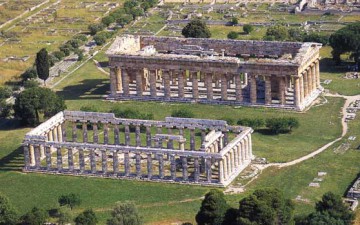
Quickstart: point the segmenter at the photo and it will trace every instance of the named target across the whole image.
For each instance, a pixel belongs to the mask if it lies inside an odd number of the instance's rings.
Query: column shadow
[[[21,146],[6,156],[0,159],[0,171],[22,171],[22,170],[24,163],[23,150]]]
[[[73,85],[65,86],[63,90],[56,92],[66,100],[87,99],[102,99],[104,94],[105,95],[109,93],[110,87],[109,80],[105,79],[87,79],[82,81],[82,82],[75,85]]]

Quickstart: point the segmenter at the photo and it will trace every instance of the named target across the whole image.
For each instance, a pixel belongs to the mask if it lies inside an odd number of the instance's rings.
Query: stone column
[[[45,156],[45,150],[43,145],[41,145],[39,146],[40,150],[40,159],[43,159]]]
[[[86,143],[88,142],[88,136],[87,127],[87,123],[85,122],[82,123],[83,138],[83,142]]]
[[[162,154],[158,154],[159,166],[159,178],[162,179],[164,178],[164,165],[163,156]]]
[[[107,173],[107,151],[105,150],[103,150],[101,151],[102,155],[102,173],[105,174]]]
[[[205,158],[205,167],[207,182],[211,183],[212,179],[212,175],[211,162],[211,158]]]
[[[161,125],[157,127],[157,129],[156,133],[158,134],[162,134],[162,126]],[[156,147],[162,148],[163,144],[162,145],[162,140],[159,140],[158,142],[158,146]]]
[[[73,122],[72,125],[72,140],[73,142],[77,142],[77,126],[76,122]]]
[[[50,171],[52,166],[51,159],[51,147],[45,147],[46,163],[47,171]]]
[[[199,159],[198,157],[194,157],[194,181],[197,182],[199,181],[200,173]]]
[[[190,150],[195,150],[195,128],[189,128],[190,130]]]
[[[122,92],[123,91],[122,84],[122,80],[121,71],[119,67],[115,67],[114,72],[115,70],[116,84],[116,91]]]
[[[65,120],[61,125],[62,129],[61,127],[62,133],[62,138],[63,142],[67,142],[67,129],[66,124],[67,124]]]
[[[129,85],[129,78],[128,71],[124,68],[122,68],[121,71],[122,82],[123,90],[123,95],[124,97],[128,97],[130,92]]]
[[[128,146],[130,145],[130,129],[128,124],[125,124],[125,145]]]
[[[299,79],[300,87],[300,103],[302,104],[305,97],[304,88],[304,84],[303,75],[301,74]]]
[[[218,162],[219,168],[218,166],[219,176],[218,174],[219,183],[223,183],[224,181],[224,174],[223,170],[224,171],[223,167],[224,167],[223,161],[221,158]]]
[[[110,88],[111,96],[115,96],[116,94],[116,88],[117,90],[116,83],[116,78],[115,69],[114,67],[110,67]]]
[[[184,73],[187,71],[179,71],[178,74],[178,98],[184,98]]]
[[[294,88],[294,104],[296,108],[300,107],[301,102],[300,101],[301,98],[300,93],[300,85],[299,78],[297,77],[293,78],[295,79]]]
[[[115,124],[114,127],[114,144],[116,145],[120,145],[120,139],[119,132],[119,128],[118,124]]]
[[[168,70],[163,70],[164,87],[164,96],[166,100],[169,100],[171,98],[171,94],[170,79],[170,75]]]
[[[198,73],[197,71],[195,72],[191,72],[192,78],[192,89],[193,99],[195,100],[199,98],[198,82]]]
[[[228,98],[227,91],[228,87],[226,74],[221,74],[221,99],[223,100],[227,100]]]
[[[187,157],[182,156],[181,158],[182,160],[182,173],[183,181],[187,181],[188,179],[188,170],[187,172],[188,168],[187,161]]]
[[[62,172],[62,167],[63,169],[62,164],[62,155],[61,148],[57,147],[56,146],[57,152],[57,170],[58,172]]]
[[[47,140],[51,142],[53,141],[53,137],[52,130],[50,129],[47,134]]]
[[[207,94],[207,99],[209,100],[213,100],[213,94],[212,79],[212,73],[207,73],[206,76],[206,82],[205,80],[206,84]]]
[[[317,82],[316,71],[315,64],[312,64],[311,68],[312,82],[313,80],[312,86],[312,90],[314,90],[314,92],[317,88]]]
[[[143,73],[140,72],[144,70],[137,70],[135,71],[136,79],[136,86],[137,96],[140,96],[140,98],[143,94]]]
[[[78,149],[79,153],[79,165],[80,173],[83,173],[85,170],[85,166],[84,153],[84,149]]]
[[[223,146],[226,146],[228,143],[228,130],[223,130],[223,136],[224,134],[223,141],[224,142]]]
[[[243,83],[246,87],[248,84],[248,73],[244,73],[243,75],[244,81],[243,79]]]
[[[53,135],[53,140],[56,142],[58,142],[58,136],[57,129],[55,126],[52,131]]]
[[[304,70],[303,74],[302,74],[304,86],[304,97],[305,99],[308,95],[309,91],[308,80],[307,72],[308,71]]]
[[[316,87],[320,87],[320,71],[319,62],[321,61],[317,60],[315,63],[315,67],[316,81]]]
[[[35,154],[34,147],[33,145],[29,145],[30,158],[29,162],[30,160],[30,165],[33,166],[35,166]]]
[[[265,76],[265,105],[270,105],[272,103],[271,88],[271,77],[269,76]]]
[[[169,149],[173,149],[174,148],[173,145],[173,140],[171,140],[169,139],[167,143],[167,148]],[[172,135],[172,127],[168,127],[167,130],[168,130],[168,134],[171,135]]]
[[[109,130],[109,124],[107,123],[105,123],[103,124],[104,128],[104,143],[106,146],[109,142],[109,134],[108,136]]]
[[[149,70],[149,75],[150,87],[150,91],[151,97],[155,97],[157,96],[156,83],[156,71],[154,70]]]
[[[249,154],[249,158],[252,159],[253,155],[252,157],[252,139],[250,134],[248,134],[248,139],[249,143],[248,141],[249,146],[248,150]]]
[[[117,175],[119,171],[119,162],[118,155],[118,151],[116,150],[117,151],[113,151],[113,170],[114,176],[118,176]]]
[[[73,148],[71,147],[69,148],[68,149],[68,168],[70,172],[73,172],[74,170],[73,153]]]
[[[285,86],[284,77],[279,77],[279,91],[280,103],[281,105],[285,105],[286,104],[285,93]]]
[[[141,177],[141,157],[140,153],[136,153],[135,157],[136,163],[135,161],[136,165],[135,163],[136,172],[136,176],[138,177]]]
[[[239,74],[235,74],[235,87],[236,101],[241,102],[243,101],[242,88],[241,82],[241,78]]]
[[[150,153],[148,154],[147,155],[147,173],[148,179],[151,179],[152,177],[152,154]]]
[[[147,147],[151,147],[152,146],[151,137],[151,126],[146,126],[146,145]]]
[[[238,161],[239,156],[237,150],[237,145],[235,145],[235,148],[234,146],[232,150],[233,162],[234,170],[239,166]]]
[[[99,140],[98,135],[98,127],[97,123],[95,123],[92,125],[93,129],[93,143],[98,143]]]
[[[307,69],[308,85],[308,94],[311,95],[313,89],[313,85],[312,74],[311,68],[309,68]]]
[[[91,169],[91,173],[96,174],[96,162],[95,151],[94,149],[90,149],[90,161]]]
[[[130,165],[129,152],[125,152],[124,155],[124,162],[125,176],[129,176],[130,174]]]
[[[251,74],[250,79],[250,103],[252,104],[256,104],[257,102],[257,89],[256,78],[254,74]]]
[[[58,139],[59,142],[63,142],[63,136],[62,127],[60,123],[57,127]]]
[[[170,157],[170,167],[171,179],[175,181],[176,179],[176,164],[175,155],[171,154]]]
[[[40,160],[40,146],[38,145],[36,146],[34,146],[34,150],[35,162],[35,167],[38,171],[40,168],[40,163],[41,165]]]
[[[135,131],[136,145],[137,147],[141,146],[140,131],[140,125],[136,125]]]
[[[223,168],[224,180],[227,180],[228,178],[228,167],[227,163],[228,165],[227,158],[226,156],[223,156]]]

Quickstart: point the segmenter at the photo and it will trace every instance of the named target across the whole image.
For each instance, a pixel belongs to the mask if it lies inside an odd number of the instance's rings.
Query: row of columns
[[[246,137],[237,143],[229,150],[227,154],[223,156],[222,160],[219,161],[219,182],[221,183],[227,180],[237,171],[239,167],[252,159],[252,152],[251,135],[247,135]]]
[[[63,155],[62,148],[49,146],[42,146],[45,150],[45,166],[42,167],[40,155],[40,145],[30,145],[24,147],[25,165],[26,170],[33,168],[37,170],[55,171],[59,173],[64,172],[77,173],[84,173],[108,175],[119,177],[123,176],[128,177],[132,176],[139,177],[145,176],[149,179],[167,179],[179,181],[207,182],[212,183],[212,158],[208,157],[190,156],[192,157],[178,156],[174,154],[169,154],[170,168],[170,176],[165,177],[165,159],[164,154],[146,153],[133,153],[135,156],[135,171],[131,174],[130,152],[117,150],[117,151],[98,150],[101,152],[101,170],[97,170],[97,163],[95,149],[67,148],[67,157]],[[143,175],[141,159],[142,155],[146,155],[146,173]],[[158,174],[153,174],[153,155],[158,162]],[[121,174],[119,170],[119,154],[123,154],[123,163],[124,169]],[[108,163],[108,156],[112,154],[112,170],[109,172]],[[56,150],[56,167],[53,167],[52,158],[52,153]],[[189,171],[190,163],[187,161],[191,158],[193,170],[193,174],[190,178]],[[76,169],[74,163],[75,152],[78,152],[78,162],[79,164]],[[204,163],[205,172],[202,179],[201,176],[201,163]],[[63,156],[67,158],[67,168],[64,168]],[[181,165],[181,176],[179,177],[177,173],[179,170],[177,164]],[[85,159],[85,151],[87,151],[89,158],[89,164]],[[180,163],[177,163],[176,158],[180,158]],[[89,166],[90,170],[85,169]]]

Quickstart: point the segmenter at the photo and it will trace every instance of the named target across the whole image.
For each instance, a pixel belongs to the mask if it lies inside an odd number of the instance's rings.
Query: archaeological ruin
[[[138,179],[152,181],[207,185],[223,187],[228,185],[243,169],[249,165],[253,157],[252,153],[251,128],[239,126],[229,126],[226,121],[167,117],[162,121],[117,118],[111,113],[102,113],[71,111],[62,111],[26,134],[23,143],[25,165],[24,172],[35,172],[55,174],[104,177],[116,179]]]
[[[193,102],[213,104],[260,106],[292,109],[301,111],[311,104],[323,90],[320,84],[319,59],[319,50],[322,44],[314,43],[280,42],[207,39],[143,36],[137,36],[127,35],[117,38],[107,52],[109,58],[110,74],[110,94],[107,99],[116,100],[131,100],[177,102]]]

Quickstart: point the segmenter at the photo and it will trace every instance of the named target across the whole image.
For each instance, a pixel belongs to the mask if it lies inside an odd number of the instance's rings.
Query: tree
[[[243,31],[247,34],[250,34],[254,29],[254,27],[253,26],[249,24],[245,24],[243,27]]]
[[[139,225],[143,224],[140,216],[136,207],[133,203],[128,202],[122,203],[118,202],[112,212],[111,211],[112,218],[107,221],[107,225]]]
[[[58,202],[60,205],[61,206],[69,206],[71,210],[76,206],[79,206],[81,204],[81,200],[79,195],[77,194],[72,193],[65,195],[61,195],[58,200]]]
[[[190,21],[182,30],[182,35],[187,38],[209,38],[211,37],[211,33],[205,22],[202,21],[198,19],[197,19]]]
[[[231,21],[232,25],[237,25],[238,23],[238,19],[235,17],[233,17]]]
[[[43,209],[40,209],[36,207],[33,207],[31,211],[25,214],[22,218],[22,224],[25,225],[41,225],[46,222],[46,220],[49,216],[47,212]]]
[[[306,42],[315,42],[320,43],[324,45],[327,45],[329,42],[329,36],[318,33],[313,32],[305,35],[304,34],[303,41]]]
[[[285,198],[281,192],[278,189],[268,188],[266,189],[261,189],[257,190],[251,195],[241,200],[238,213],[237,224],[245,225],[246,224],[254,224],[272,225],[289,224],[293,224],[293,217],[294,205],[290,200]]]
[[[72,220],[72,214],[69,208],[67,207],[61,207],[58,211],[58,216],[57,214],[58,220],[58,222],[60,225],[64,225],[70,223]]]
[[[305,35],[303,30],[299,28],[290,28],[288,31],[288,39],[291,41],[303,41],[304,37],[304,35]]]
[[[25,71],[25,72],[20,75],[20,76],[23,82],[24,81],[32,79],[36,79],[38,77],[36,69],[33,67],[30,68]]]
[[[104,29],[104,25],[102,24],[91,24],[88,26],[88,30],[89,30],[91,35],[93,36],[94,35],[98,32],[103,30]]]
[[[111,23],[115,22],[115,19],[111,16],[107,16],[102,18],[102,22],[105,26],[109,26]]]
[[[345,224],[352,224],[352,222],[354,218],[354,214],[348,210],[347,206],[343,204],[341,197],[331,192],[327,192],[322,196],[322,200],[317,203],[316,204],[315,208],[317,212],[324,213],[328,213],[330,217],[344,221]]]
[[[287,39],[288,37],[288,31],[286,27],[281,25],[276,25],[268,28],[266,32],[265,38],[271,39],[279,41],[283,41]]]
[[[76,225],[96,225],[98,221],[96,216],[92,209],[88,209],[81,213],[76,217],[74,221]]]
[[[33,126],[40,123],[40,114],[42,114],[46,117],[50,117],[61,111],[66,109],[65,101],[54,93],[54,92],[46,88],[36,87],[34,88],[30,88],[25,90],[18,95],[15,101],[14,109],[15,113],[15,116],[21,119],[24,125],[31,125]]]
[[[228,33],[227,38],[230,39],[237,39],[239,35],[238,32],[232,31]]]
[[[226,211],[230,208],[226,202],[224,198],[224,194],[221,190],[213,189],[205,195],[205,199],[202,202],[200,210],[197,214],[195,219],[198,224],[199,225],[220,225],[223,223]]]
[[[174,110],[172,111],[171,116],[172,117],[190,118],[191,118],[195,117],[194,113],[191,110],[184,108],[176,110]]]
[[[333,56],[333,60],[338,63],[342,62],[341,61],[340,55],[346,53],[350,53],[352,58],[354,59],[355,63],[357,63],[359,68],[360,68],[360,33],[360,22],[357,22],[350,24],[340,29],[331,35],[329,41],[330,46],[333,48],[332,54]]]
[[[38,77],[44,81],[44,84],[46,84],[45,82],[46,80],[49,76],[49,70],[50,66],[49,62],[49,58],[47,50],[44,48],[37,53],[36,58],[36,68],[38,76]]]
[[[106,36],[102,33],[98,33],[100,34],[96,34],[94,37],[94,40],[96,44],[100,46],[101,45],[105,44],[106,42]]]
[[[1,194],[0,195],[0,225],[13,225],[17,224],[18,218],[16,210],[15,210],[7,197]]]

